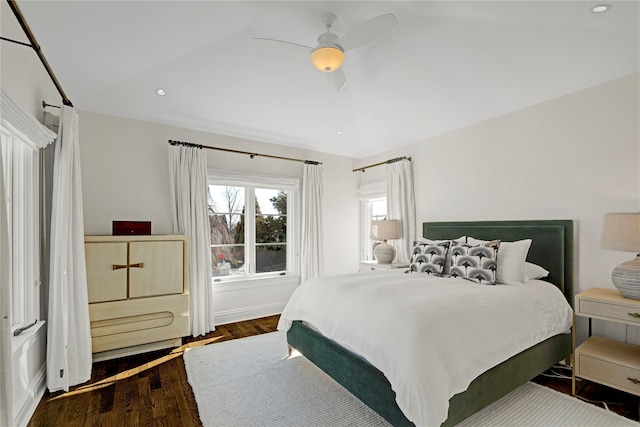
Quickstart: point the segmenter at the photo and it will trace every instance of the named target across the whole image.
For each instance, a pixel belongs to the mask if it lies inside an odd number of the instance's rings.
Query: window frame
[[[358,190],[360,202],[360,261],[371,261],[375,260],[373,253],[373,241],[370,237],[371,222],[373,218],[373,203],[379,201],[387,199],[386,188],[386,181],[363,184]],[[386,219],[388,216],[388,211],[384,218],[379,219]]]
[[[299,180],[294,178],[285,178],[265,176],[247,175],[240,173],[227,171],[209,170],[207,174],[208,187],[212,185],[242,187],[244,191],[245,225],[244,229],[245,263],[245,275],[213,276],[212,281],[216,286],[224,283],[272,279],[284,276],[300,275],[299,248],[299,217],[300,207]],[[286,258],[287,268],[283,271],[257,273],[255,251],[256,247],[255,234],[255,189],[271,189],[279,191],[287,190],[287,216]],[[215,244],[211,242],[211,249]]]
[[[23,135],[0,124],[0,141],[6,190],[6,199],[8,212],[10,268],[9,276],[11,305],[11,333],[22,327],[27,326],[40,319],[40,180],[40,158],[39,147]]]

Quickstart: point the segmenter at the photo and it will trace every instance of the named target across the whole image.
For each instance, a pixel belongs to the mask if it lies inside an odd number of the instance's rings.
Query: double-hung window
[[[361,260],[366,261],[373,260],[373,250],[380,242],[370,239],[371,220],[387,220],[387,208],[386,185],[383,181],[378,183],[366,184],[361,186],[359,190],[359,196],[361,204]]]
[[[208,203],[211,232],[211,257],[213,280],[218,281],[264,277],[292,274],[298,270],[296,261],[297,247],[296,237],[297,187],[297,180],[262,179],[246,177],[242,178],[229,174],[210,174]]]
[[[15,132],[0,126],[0,144],[6,196],[10,259],[9,278],[12,305],[11,327],[12,331],[32,323],[39,318],[39,279],[40,275],[39,217],[39,149],[32,142]]]

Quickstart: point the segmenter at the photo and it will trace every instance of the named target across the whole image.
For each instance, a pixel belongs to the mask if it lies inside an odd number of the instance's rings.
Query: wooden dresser
[[[85,248],[93,359],[97,361],[181,345],[183,337],[189,335],[188,250],[187,236],[177,235],[146,235],[142,236],[85,236]]]

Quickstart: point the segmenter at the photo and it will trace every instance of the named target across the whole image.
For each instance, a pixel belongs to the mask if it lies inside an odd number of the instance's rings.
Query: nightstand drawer
[[[359,269],[360,272],[386,270],[384,271],[392,270],[405,271],[409,266],[409,264],[405,263],[378,264],[376,261],[361,261]]]
[[[614,341],[599,337],[591,337],[576,350],[575,357],[575,371],[576,376],[590,380],[640,396],[640,346]]]
[[[633,394],[640,396],[640,382],[635,384],[628,378],[640,380],[640,370],[630,368],[614,364],[610,362],[578,353],[576,361],[577,376],[598,382],[605,385],[626,391]]]
[[[578,299],[578,305],[576,314],[581,315],[586,315],[594,318],[617,320],[630,323],[636,323],[640,325],[640,308],[628,306],[607,302],[586,300],[584,299]]]

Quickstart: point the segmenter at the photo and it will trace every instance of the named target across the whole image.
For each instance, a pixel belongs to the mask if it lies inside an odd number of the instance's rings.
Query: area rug
[[[388,427],[389,423],[302,356],[288,358],[286,336],[282,331],[223,342],[188,350],[183,354],[188,378],[195,396],[201,421],[205,427],[233,427],[330,427],[334,426],[367,427]],[[633,421],[540,385],[529,382],[461,423],[457,427],[535,426],[564,427],[589,427],[638,426]]]

